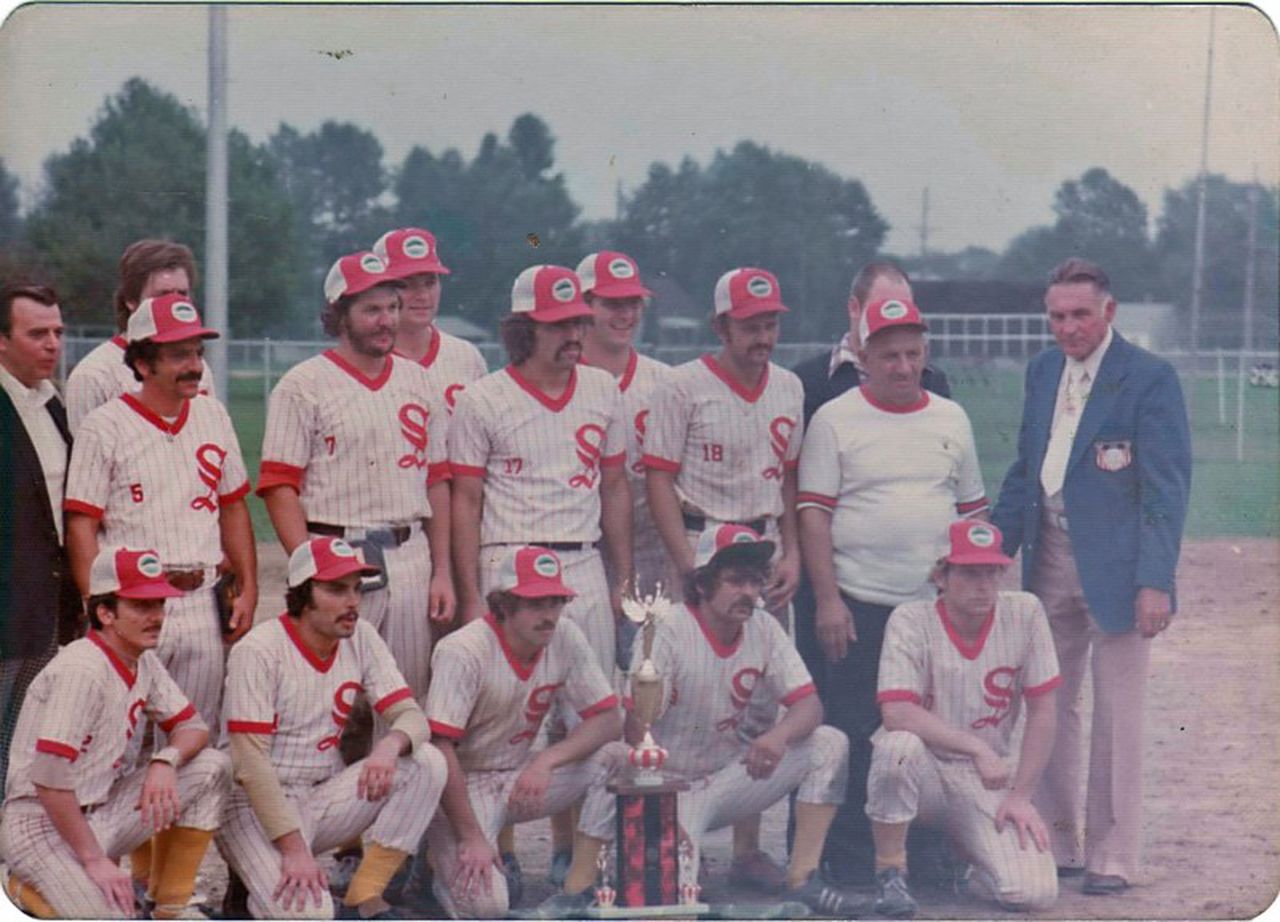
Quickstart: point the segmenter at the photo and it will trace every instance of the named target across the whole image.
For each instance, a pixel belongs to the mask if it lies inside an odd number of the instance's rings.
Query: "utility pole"
[[[922,264],[928,254],[929,218],[929,188],[926,186],[923,191],[922,198],[922,214],[920,228],[920,256]]]
[[[1200,318],[1203,296],[1204,252],[1207,170],[1211,105],[1212,73],[1213,69],[1215,8],[1210,7],[1210,16],[1205,89],[1203,112],[1201,160],[1198,181],[1197,210],[1194,251],[1190,326],[1193,366],[1198,372],[1198,363],[1200,343]]]
[[[1237,368],[1236,460],[1241,463],[1244,459],[1245,419],[1244,411],[1245,395],[1245,365],[1253,346],[1253,319],[1255,296],[1255,281],[1257,258],[1257,237],[1259,190],[1255,166],[1253,182],[1249,190],[1249,219],[1246,254],[1243,318],[1243,332]]]
[[[208,341],[207,355],[217,395],[225,404],[228,399],[227,338],[230,333],[227,308],[228,246],[228,191],[226,98],[227,78],[227,8],[217,2],[208,6],[208,114],[206,164],[206,223],[204,311],[207,324],[222,334],[222,338]]]

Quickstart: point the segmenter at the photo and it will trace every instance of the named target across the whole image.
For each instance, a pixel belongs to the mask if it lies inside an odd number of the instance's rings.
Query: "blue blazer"
[[[1134,603],[1139,587],[1162,589],[1172,595],[1190,489],[1191,455],[1189,425],[1183,395],[1176,372],[1168,362],[1132,344],[1115,332],[1093,383],[1070,453],[1063,490],[1070,540],[1086,601],[1096,622],[1107,633],[1124,633],[1135,626]],[[1029,585],[1040,525],[1042,493],[1040,473],[1048,443],[1065,355],[1056,345],[1034,357],[1026,370],[1024,407],[1016,460],[1008,471],[991,517],[1004,534],[1004,551],[1011,555],[1021,548],[1024,586]]]

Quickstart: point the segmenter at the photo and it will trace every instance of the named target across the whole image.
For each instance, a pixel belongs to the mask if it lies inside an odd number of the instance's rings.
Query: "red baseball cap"
[[[1012,559],[1002,552],[1002,533],[996,526],[981,520],[962,520],[953,523],[949,528],[950,552],[945,558],[948,563],[955,565],[981,565],[985,564],[1006,565],[1013,563]]]
[[[181,597],[184,593],[170,584],[165,578],[158,552],[152,549],[134,550],[123,547],[105,549],[99,552],[91,564],[89,595],[94,596],[108,594],[130,599],[159,599]]]
[[[194,338],[208,339],[220,337],[218,332],[204,326],[196,308],[186,295],[169,294],[143,300],[129,318],[126,329],[126,337],[129,342],[148,340],[158,343],[172,343]]]
[[[562,582],[562,565],[557,555],[550,549],[534,545],[516,548],[500,562],[495,584],[498,589],[526,599],[532,599],[557,596],[572,598],[578,594]]]
[[[300,586],[307,580],[333,581],[357,572],[363,576],[374,576],[381,572],[380,568],[366,563],[360,553],[343,539],[335,537],[315,537],[301,544],[292,552],[288,562],[287,581],[290,588]]]
[[[596,296],[610,298],[649,297],[653,293],[641,283],[638,267],[632,258],[620,252],[612,251],[601,251],[587,255],[579,264],[576,271],[584,294],[590,293]]]
[[[744,267],[731,270],[723,274],[716,284],[714,298],[716,316],[727,315],[734,319],[745,319],[764,313],[788,312],[788,308],[781,301],[780,287],[776,276],[767,270],[750,267]]]
[[[871,304],[863,311],[859,324],[859,335],[861,343],[866,343],[870,337],[887,328],[904,327],[928,331],[928,326],[923,319],[918,307],[911,300],[895,298],[879,301]]]
[[[327,302],[332,305],[344,296],[357,294],[380,285],[394,285],[398,287],[402,284],[398,278],[389,273],[385,262],[375,253],[368,251],[362,251],[341,257],[333,264],[326,277],[324,284],[324,294]]]
[[[594,317],[592,310],[582,299],[580,281],[574,272],[564,267],[549,265],[537,265],[525,269],[517,278],[512,289],[512,314],[523,314],[540,323],[553,323],[580,317]]]
[[[386,263],[390,275],[401,279],[412,275],[424,273],[450,274],[450,270],[439,261],[435,235],[425,229],[411,227],[388,231],[374,245],[372,252]]]
[[[768,562],[776,551],[774,542],[764,539],[752,528],[736,524],[723,524],[705,530],[700,534],[695,551],[695,568],[703,567],[715,561],[728,562],[728,558],[740,556],[750,561]]]

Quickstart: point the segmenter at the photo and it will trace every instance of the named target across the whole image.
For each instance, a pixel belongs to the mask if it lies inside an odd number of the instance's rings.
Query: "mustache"
[[[202,373],[191,372],[187,373],[184,373],[178,376],[177,381],[180,383],[184,383],[190,381],[199,382],[202,377]]]
[[[539,630],[546,628],[550,629],[554,629],[556,625],[556,622],[548,620],[540,623],[535,628]]]

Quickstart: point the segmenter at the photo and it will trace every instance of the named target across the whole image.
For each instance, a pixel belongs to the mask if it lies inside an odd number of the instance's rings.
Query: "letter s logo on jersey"
[[[575,434],[577,445],[577,455],[584,468],[582,472],[570,478],[569,485],[574,488],[593,489],[599,476],[599,464],[606,433],[602,427],[591,422],[580,427]]]
[[[795,420],[784,416],[780,416],[773,419],[769,426],[770,446],[777,460],[777,465],[766,468],[762,473],[766,479],[781,480],[784,474],[784,467],[789,444],[796,425]]]
[[[208,490],[207,494],[194,498],[190,504],[191,509],[207,511],[216,514],[218,507],[217,489],[222,479],[223,466],[227,452],[215,443],[204,443],[196,450],[195,455],[198,476]]]
[[[1022,667],[1005,667],[993,668],[983,679],[984,694],[983,699],[986,704],[994,709],[993,713],[974,721],[970,726],[974,729],[997,726],[1009,713],[1015,696],[1018,677]]]
[[[638,450],[637,454],[642,457],[646,432],[647,420],[649,409],[643,409],[636,414],[634,420],[634,428]],[[643,475],[646,470],[642,458],[631,465],[631,470],[638,475]]]
[[[422,469],[427,467],[427,456],[429,411],[417,403],[407,403],[400,408],[398,415],[402,434],[413,450],[411,454],[406,454],[398,460],[398,467]]]
[[[335,691],[331,717],[337,728],[336,732],[323,738],[317,745],[317,750],[324,751],[334,747],[339,744],[342,731],[349,719],[357,696],[362,691],[362,687],[359,683],[352,681],[345,681]]]
[[[530,693],[527,700],[524,716],[527,724],[526,728],[512,736],[508,741],[510,745],[515,745],[526,740],[533,740],[537,733],[543,719],[550,709],[556,690],[565,683],[552,683],[535,688]]]
[[[451,415],[453,414],[458,396],[465,388],[465,385],[456,383],[448,386],[445,390],[444,396],[447,412]]]
[[[745,667],[734,674],[731,681],[730,700],[735,712],[732,716],[724,719],[716,724],[716,730],[722,732],[736,728],[742,718],[743,712],[750,700],[755,687],[763,671],[754,667]]]

